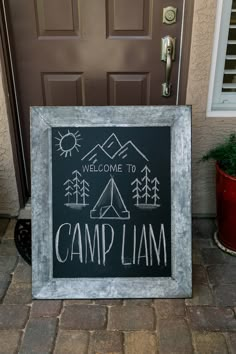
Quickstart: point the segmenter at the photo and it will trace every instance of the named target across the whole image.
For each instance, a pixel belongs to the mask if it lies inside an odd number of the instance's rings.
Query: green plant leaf
[[[236,134],[232,133],[225,142],[212,149],[206,154],[202,157],[201,161],[206,161],[210,159],[217,161],[221,169],[228,174],[232,176],[236,176]]]

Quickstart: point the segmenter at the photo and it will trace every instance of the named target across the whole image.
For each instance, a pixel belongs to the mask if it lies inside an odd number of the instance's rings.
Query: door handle
[[[175,48],[176,38],[174,38],[170,36],[165,36],[162,40],[161,56],[161,60],[165,62],[166,64],[165,77],[165,81],[162,85],[162,96],[167,97],[171,96],[171,87],[172,85],[170,81],[171,77],[172,67],[172,63],[175,59]]]

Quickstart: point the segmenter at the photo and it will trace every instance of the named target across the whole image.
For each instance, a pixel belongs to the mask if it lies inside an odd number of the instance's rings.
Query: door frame
[[[17,95],[17,91],[15,83],[15,79],[14,66],[12,58],[12,53],[9,32],[8,22],[5,7],[4,0],[0,0],[0,57],[2,65],[3,83],[6,99],[9,126],[16,179],[19,196],[20,207],[23,208],[30,196],[30,189],[27,177],[24,153],[22,139],[19,109],[19,101]],[[177,97],[179,105],[184,105],[186,101],[187,86],[190,55],[192,31],[192,25],[194,4],[194,0],[183,0],[183,13],[181,33],[181,53],[179,67],[178,97]],[[183,30],[188,27],[188,31]],[[182,43],[184,43],[184,47],[182,47]]]
[[[190,57],[191,46],[192,32],[193,17],[195,0],[183,0],[183,14],[182,21],[181,36],[181,40],[180,49],[181,47],[180,56],[179,75],[178,94],[178,105],[182,105],[186,104],[187,87]],[[188,27],[188,31],[183,30]],[[184,49],[182,44],[184,43]]]
[[[30,195],[30,191],[27,177],[22,139],[21,129],[18,105],[18,100],[15,81],[14,69],[12,61],[12,56],[10,44],[8,27],[5,9],[4,0],[0,0],[0,55],[2,71],[2,75],[3,87],[5,95],[6,104],[10,135],[13,157],[14,166],[20,206],[22,209],[26,204]]]

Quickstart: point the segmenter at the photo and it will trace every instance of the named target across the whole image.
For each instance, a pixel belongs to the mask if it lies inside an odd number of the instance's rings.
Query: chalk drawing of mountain
[[[104,157],[106,162],[107,159],[114,160],[120,162],[124,161],[125,162],[129,159],[136,159],[137,156],[147,161],[148,161],[147,157],[141,152],[131,140],[122,145],[119,140],[114,133],[101,145],[97,144],[92,150],[90,150],[87,154],[83,156],[81,160],[87,163],[93,164],[98,163],[104,162]]]
[[[134,145],[132,141],[129,141],[119,149],[114,156],[119,158],[125,162],[125,160],[131,157],[133,159],[138,155],[145,159],[147,161],[148,161],[147,157]]]
[[[104,151],[105,150],[108,155],[112,158],[122,146],[120,142],[114,133],[103,143],[102,147]]]
[[[87,163],[94,164],[98,162],[104,161],[105,156],[106,157],[109,159],[111,159],[111,156],[105,151],[101,145],[97,144],[94,148],[87,153],[81,160],[86,162]]]

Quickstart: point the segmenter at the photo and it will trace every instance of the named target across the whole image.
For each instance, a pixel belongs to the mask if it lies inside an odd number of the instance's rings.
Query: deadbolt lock
[[[170,24],[168,25],[175,23],[176,23],[177,15],[177,8],[171,6],[167,6],[169,7],[163,8],[163,23]]]

